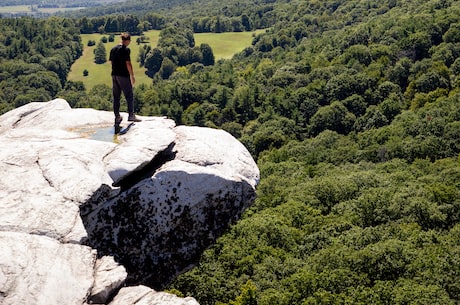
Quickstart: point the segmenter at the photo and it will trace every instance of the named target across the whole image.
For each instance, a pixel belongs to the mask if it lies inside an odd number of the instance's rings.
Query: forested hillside
[[[66,69],[79,53],[77,28],[106,33],[113,24],[121,31],[125,20],[138,21],[140,31],[157,27],[163,31],[158,47],[148,46],[142,63],[151,65],[152,86],[136,86],[135,95],[138,114],[167,116],[182,124],[221,128],[230,132],[248,147],[262,171],[256,203],[231,230],[204,254],[198,266],[180,277],[166,288],[195,297],[202,304],[257,305],[312,304],[460,304],[460,58],[460,2],[451,0],[323,0],[305,1],[260,1],[249,7],[245,1],[201,1],[164,9],[164,15],[146,10],[144,14],[80,17],[42,21],[18,20],[0,20],[7,34],[0,38],[1,78],[0,113],[33,99],[45,100],[57,96],[66,98],[72,106],[83,106],[110,110],[111,90],[106,86],[97,86],[87,93],[81,83],[64,82]],[[251,25],[250,29],[266,27],[266,33],[254,37],[253,44],[232,59],[205,64],[190,35],[198,31],[234,30],[244,24]],[[57,47],[55,40],[47,38],[43,52],[36,45],[39,35],[22,37],[14,22],[32,23],[35,28],[66,37]],[[53,90],[24,78],[33,68],[50,78]],[[71,50],[62,69],[49,67],[53,57],[63,50]],[[27,81],[38,90],[26,90]],[[131,1],[126,5],[139,5],[146,2]],[[55,21],[55,27],[46,26]],[[41,90],[48,94],[40,97]]]
[[[143,0],[135,0],[133,1],[127,1],[117,4],[108,5],[101,7],[63,13],[65,17],[82,18],[90,18],[88,19],[117,15],[128,15],[145,20],[147,15],[156,15],[163,19],[173,18],[179,20],[193,20],[192,23],[203,31],[212,31],[219,30],[219,26],[213,28],[216,24],[227,27],[231,27],[233,22],[237,23],[241,18],[253,24],[246,24],[246,26],[253,26],[256,28],[267,27],[276,20],[275,3],[283,3],[287,0],[233,0],[223,2],[219,0],[163,0],[159,1]]]
[[[0,114],[33,101],[48,101],[55,97],[66,85],[67,75],[72,63],[82,54],[83,48],[80,37],[79,29],[75,27],[72,20],[60,18],[40,19],[35,19],[28,17],[22,18],[0,18],[0,30],[3,34],[0,38]]]
[[[460,224],[460,168],[459,164],[460,134],[460,104],[458,92],[459,38],[459,3],[454,1],[307,1],[278,6],[276,10],[279,21],[267,34],[255,38],[253,46],[229,62],[220,62],[212,69],[158,83],[150,92],[158,94],[158,107],[165,107],[164,102],[170,100],[170,115],[174,113],[185,123],[225,128],[240,138],[258,159],[262,175],[256,203],[235,226],[204,255],[198,267],[178,278],[170,287],[195,297],[203,304],[458,304],[460,300]]]

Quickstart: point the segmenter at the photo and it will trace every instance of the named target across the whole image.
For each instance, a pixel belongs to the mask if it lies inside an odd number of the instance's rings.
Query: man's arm
[[[133,69],[131,62],[132,61],[126,61],[126,64],[128,71],[129,72],[132,85],[136,84],[135,83],[135,79]]]

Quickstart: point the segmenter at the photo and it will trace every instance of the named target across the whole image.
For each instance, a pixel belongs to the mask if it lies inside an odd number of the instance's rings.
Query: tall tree
[[[201,43],[200,48],[202,55],[202,62],[204,66],[214,65],[215,61],[215,58],[212,49],[209,44],[202,44]]]
[[[102,64],[106,62],[107,60],[107,56],[105,46],[103,42],[101,41],[99,41],[99,42],[94,50],[94,58],[95,58],[94,62],[97,64]]]

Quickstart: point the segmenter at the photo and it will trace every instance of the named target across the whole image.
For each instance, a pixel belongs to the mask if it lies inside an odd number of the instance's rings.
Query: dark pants
[[[133,88],[129,77],[119,76],[113,75],[112,78],[113,86],[112,90],[113,94],[113,110],[115,115],[118,116],[120,112],[120,103],[121,93],[123,92],[127,102],[128,112],[130,114],[134,113],[134,101]]]

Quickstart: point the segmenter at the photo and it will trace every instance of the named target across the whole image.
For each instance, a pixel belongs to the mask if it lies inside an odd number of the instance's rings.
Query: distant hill
[[[86,0],[51,0],[46,2],[38,0],[8,0],[0,2],[0,16],[6,18],[11,17],[26,16],[41,17],[39,18],[47,17],[52,15],[61,14],[65,12],[97,7],[103,5],[107,5],[119,2],[124,0],[96,0],[92,1]]]
[[[83,7],[94,6],[107,4],[125,1],[126,0],[96,0],[92,1],[86,0],[50,0],[45,2],[41,0],[5,0],[1,2],[1,6],[6,6],[29,5],[36,5],[42,7],[56,6],[63,7],[76,7],[74,6]]]
[[[223,2],[219,0],[160,0],[156,1],[144,0],[135,0],[133,1],[127,1],[103,6],[96,9],[85,9],[74,12],[68,12],[61,14],[68,17],[94,17],[121,13],[125,15],[129,14],[139,16],[154,13],[158,13],[164,16],[173,16],[180,19],[189,18],[217,16],[223,16],[228,18],[253,13],[262,16],[268,12],[273,11],[275,5],[290,2],[285,0],[280,1],[270,0],[257,0],[253,1],[249,0],[230,0]]]
[[[191,6],[192,8],[194,3],[199,1],[181,0],[162,0],[158,1],[138,0],[133,1],[115,1],[119,3],[109,3],[105,5],[101,5],[96,9],[83,9],[76,12],[66,12],[61,15],[69,17],[75,17],[79,18],[84,17],[95,17],[121,13],[125,14],[136,15],[138,16],[153,12],[157,13],[168,14],[172,10],[178,7],[182,8],[181,10],[191,11]]]

